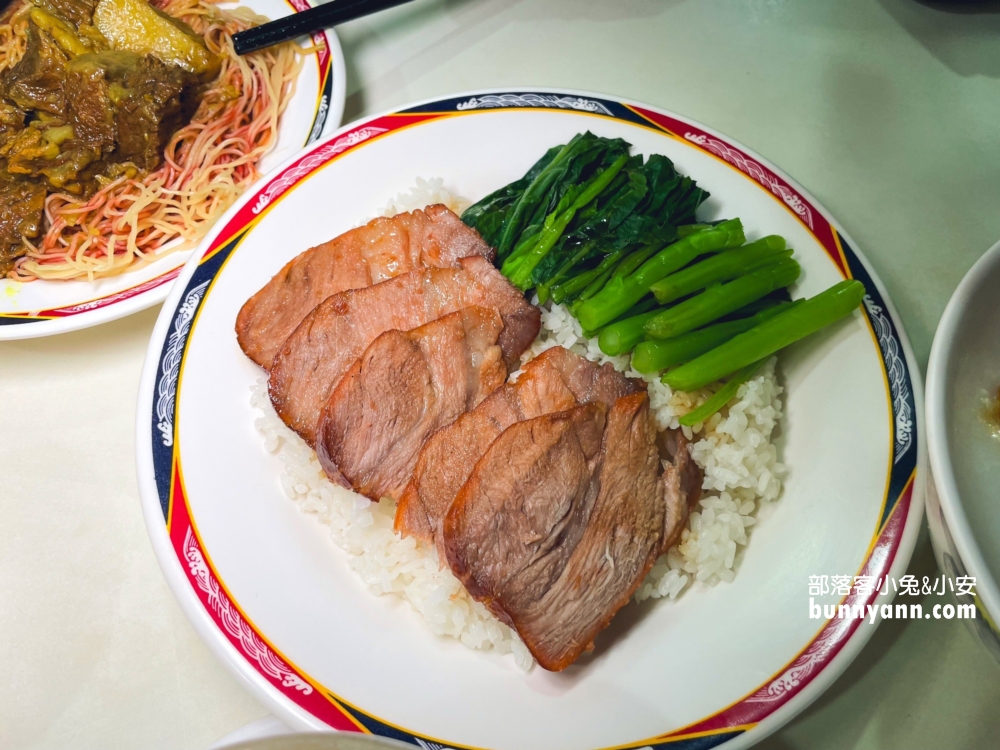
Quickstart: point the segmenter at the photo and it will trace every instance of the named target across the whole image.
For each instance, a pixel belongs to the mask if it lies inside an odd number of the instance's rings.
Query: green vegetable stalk
[[[657,243],[639,248],[628,254],[622,262],[615,268],[611,278],[619,278],[627,276],[633,273],[651,257],[659,251],[661,248]]]
[[[591,177],[568,207],[561,211],[555,211],[546,217],[542,228],[533,244],[518,257],[513,255],[506,260],[501,268],[501,272],[519,289],[526,290],[532,286],[532,272],[545,255],[553,248],[578,210],[592,201],[604,190],[630,158],[626,154],[619,157],[609,166]]]
[[[575,135],[568,143],[549,149],[523,177],[500,188],[464,211],[461,220],[479,231],[484,240],[497,249],[497,259],[503,274],[523,291],[535,286],[542,304],[553,298],[580,303],[599,292],[611,278],[629,273],[678,236],[713,228],[713,224],[694,224],[696,211],[709,195],[692,180],[679,174],[670,159],[659,154],[629,156],[630,144],[621,139],[603,138],[588,132]],[[609,274],[604,258],[613,254],[618,262],[614,274]]]
[[[555,273],[546,281],[537,285],[536,290],[541,304],[547,302],[552,296],[552,290],[558,286],[572,280],[575,267],[595,254],[596,242],[592,240],[581,244],[569,251],[568,256],[559,265]]]
[[[736,395],[740,386],[754,376],[766,360],[762,359],[749,365],[735,373],[721,388],[701,405],[691,412],[679,418],[679,423],[684,426],[693,426],[703,422],[720,410]]]
[[[706,325],[717,319],[794,282],[801,272],[799,264],[791,259],[784,259],[759,269],[726,284],[717,285],[666,310],[646,323],[645,330],[651,338],[668,338],[675,337]]]
[[[645,298],[631,308],[624,314],[605,326],[594,331],[583,330],[584,337],[591,338],[598,337],[601,332],[609,326],[623,321],[631,317],[656,310],[660,307],[654,297],[650,295]]]
[[[627,248],[610,252],[596,268],[578,272],[573,276],[565,279],[565,271],[560,271],[553,280],[537,287],[539,301],[543,303],[550,297],[558,303],[572,299],[579,303],[594,296],[612,279],[627,275],[633,272],[661,248],[656,245],[648,245],[631,250]],[[581,255],[582,251],[578,250],[576,255]]]
[[[595,138],[590,132],[576,135],[554,155],[534,177],[506,213],[497,244],[498,258],[503,259],[509,255],[519,241],[524,239],[522,234],[529,224],[533,215],[539,212],[550,192],[566,174],[573,161],[581,154],[586,154],[594,145]]]
[[[665,374],[661,380],[676,390],[693,391],[767,357],[785,347],[852,313],[862,301],[865,292],[863,284],[855,280],[845,280],[809,299],[802,301],[691,361]]]
[[[464,211],[461,218],[464,223],[477,230],[486,242],[493,247],[499,246],[505,222],[517,202],[525,191],[562,150],[564,146],[557,146],[548,150],[544,156],[530,168],[524,177],[495,191]]]
[[[651,290],[661,304],[669,303],[712,285],[737,278],[772,262],[781,257],[790,258],[793,250],[786,249],[784,239],[776,235],[772,235],[739,248],[725,251],[674,273],[652,285]]]
[[[607,255],[597,267],[581,273],[553,287],[549,291],[551,298],[557,303],[561,303],[566,300],[574,298],[586,289],[594,280],[599,278],[606,273],[610,274],[625,254],[624,249]],[[542,287],[539,287],[539,296],[541,302],[541,293]]]
[[[610,279],[603,289],[579,307],[577,317],[585,330],[597,330],[626,312],[647,294],[653,284],[689,263],[698,256],[741,245],[745,239],[742,224],[738,218],[691,235],[662,249],[629,275]]]
[[[659,314],[660,310],[654,310],[630,317],[610,324],[601,330],[598,339],[599,346],[602,352],[609,356],[616,356],[629,352],[641,342],[645,334],[644,326],[647,321]]]
[[[669,339],[654,339],[642,341],[636,345],[632,360],[633,367],[640,373],[651,373],[685,363],[713,349],[737,335],[782,312],[797,302],[785,302],[763,310],[749,317],[715,324]]]
[[[608,280],[613,274],[615,268],[608,268],[593,279],[580,294],[576,297],[571,306],[571,311],[575,318],[577,311],[581,304],[595,295],[605,286]]]
[[[712,227],[712,224],[688,224],[684,225],[678,226],[676,230],[678,239],[682,239],[696,233]]]

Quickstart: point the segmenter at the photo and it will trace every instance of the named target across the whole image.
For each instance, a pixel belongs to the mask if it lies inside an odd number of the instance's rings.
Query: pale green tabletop
[[[529,85],[585,89],[640,100],[692,117],[739,140],[790,173],[836,216],[874,265],[901,314],[921,368],[925,366],[936,324],[952,291],[975,259],[1000,237],[1000,13],[947,13],[907,0],[421,0],[340,29],[348,70],[347,120],[408,102],[462,90]],[[201,748],[266,713],[212,657],[180,613],[153,559],[140,514],[133,465],[133,419],[138,376],[156,310],[62,338],[0,344],[0,519],[0,748]],[[760,746],[769,750],[976,749],[1000,746],[1000,668],[956,621],[885,622],[853,665],[812,708]],[[930,575],[934,565],[925,534],[910,571]]]

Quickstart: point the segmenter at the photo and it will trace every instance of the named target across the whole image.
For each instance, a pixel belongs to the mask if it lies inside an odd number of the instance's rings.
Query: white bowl
[[[995,245],[972,267],[954,293],[939,324],[929,360],[926,388],[926,412],[929,452],[933,480],[928,497],[928,518],[934,549],[941,570],[950,577],[966,575],[976,577],[977,617],[969,622],[981,639],[1000,662],[1000,632],[995,624],[1000,618],[1000,592],[996,583],[1000,578],[1000,441],[991,435],[991,428],[980,419],[984,398],[1000,387],[1000,243]]]

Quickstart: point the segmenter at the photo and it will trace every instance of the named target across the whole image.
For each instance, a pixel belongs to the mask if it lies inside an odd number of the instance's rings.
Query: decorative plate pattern
[[[906,361],[899,328],[870,273],[844,236],[812,199],[772,167],[738,145],[675,116],[643,106],[596,97],[545,91],[491,92],[430,102],[369,120],[344,131],[290,163],[248,197],[189,268],[185,289],[171,315],[171,324],[156,362],[154,406],[144,433],[154,438],[139,450],[150,450],[158,500],[175,558],[182,563],[191,587],[233,647],[288,700],[334,728],[381,734],[430,750],[461,747],[395,727],[335,696],[276,654],[232,601],[202,549],[185,494],[175,430],[177,377],[194,317],[223,264],[254,225],[279,198],[330,162],[394,131],[441,118],[504,108],[566,109],[635,123],[673,137],[728,163],[768,191],[816,238],[844,276],[860,280],[866,287],[864,310],[881,352],[883,370],[891,392],[892,421],[889,429],[893,447],[882,511],[859,575],[885,578],[896,561],[905,530],[920,522],[921,500],[913,501],[917,466],[916,390]],[[724,745],[768,720],[826,670],[858,630],[859,621],[835,619],[827,622],[788,664],[734,704],[689,726],[630,745],[641,750],[698,750]],[[846,605],[868,605],[880,594],[877,590],[864,594],[853,592],[840,602]]]

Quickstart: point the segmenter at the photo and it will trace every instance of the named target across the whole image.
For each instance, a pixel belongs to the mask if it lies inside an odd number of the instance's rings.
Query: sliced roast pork
[[[667,528],[668,502],[673,502],[675,523],[681,523],[686,498],[670,498],[661,467],[662,460],[645,391],[621,397],[605,412],[604,404],[592,404],[523,421],[510,426],[490,446],[453,502],[442,527],[448,564],[472,595],[515,629],[540,665],[549,670],[561,670],[573,662],[629,599],[663,549],[664,536],[673,536],[674,528]]]
[[[700,498],[704,475],[690,455],[690,442],[680,429],[664,431],[658,434],[658,446],[664,469],[662,481],[666,506],[665,525],[661,552],[664,553],[679,541],[687,520],[689,511],[693,509]]]
[[[469,477],[476,463],[502,431],[517,422],[593,402],[612,404],[620,397],[645,388],[641,381],[625,377],[609,364],[601,366],[562,347],[553,347],[528,362],[517,380],[498,389],[473,410],[463,415],[450,426],[434,434],[422,449],[413,476],[397,506],[395,528],[399,533],[438,545],[440,560],[444,560],[440,530],[444,517],[458,492]]]
[[[504,326],[499,313],[491,308],[468,307],[407,332],[392,330],[378,336],[335,387],[318,425],[316,449],[328,477],[375,500],[385,496],[397,498],[411,476],[419,451],[429,436],[471,409],[505,382],[507,374],[500,347],[496,343]]]
[[[460,259],[457,268],[432,268],[413,271],[370,287],[345,291],[328,298],[308,314],[275,355],[269,378],[269,394],[278,415],[312,445],[315,441],[317,422],[333,388],[376,337],[388,330],[410,330],[465,307],[476,306],[491,307],[499,312],[504,326],[498,341],[507,369],[516,369],[521,354],[533,341],[540,327],[540,312],[484,258],[474,256]]]
[[[329,296],[350,289],[366,287],[417,269],[428,267],[454,267],[461,257],[480,256],[492,261],[494,252],[475,231],[462,223],[458,216],[442,205],[433,206],[389,218],[381,217],[302,253],[285,265],[277,275],[243,305],[236,322],[237,341],[247,356],[264,368],[270,368],[275,353],[308,313]]]

